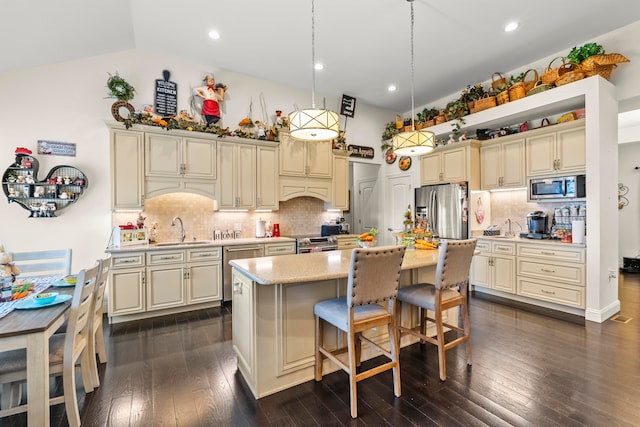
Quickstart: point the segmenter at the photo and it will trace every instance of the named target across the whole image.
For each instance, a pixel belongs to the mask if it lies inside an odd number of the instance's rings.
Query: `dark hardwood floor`
[[[463,346],[447,352],[448,378],[443,384],[438,377],[437,352],[434,346],[416,344],[401,350],[402,397],[394,398],[390,371],[364,381],[358,385],[359,419],[350,419],[347,375],[340,371],[326,376],[320,384],[313,381],[256,401],[245,387],[236,371],[235,358],[231,345],[231,314],[229,308],[213,309],[137,322],[107,326],[109,363],[101,368],[101,387],[89,395],[79,392],[83,426],[338,426],[342,425],[445,426],[640,426],[640,400],[637,395],[640,379],[640,275],[626,274],[619,280],[619,294],[622,304],[621,316],[632,318],[627,324],[610,320],[600,324],[589,322],[582,325],[473,297],[470,304],[472,324],[474,365],[467,368]],[[67,426],[63,404],[52,407],[52,426]],[[26,416],[22,414],[0,420],[0,427],[25,425]]]

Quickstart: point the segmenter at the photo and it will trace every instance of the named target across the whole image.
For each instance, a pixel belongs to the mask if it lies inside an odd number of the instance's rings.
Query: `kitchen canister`
[[[572,223],[572,243],[585,244],[585,222],[582,220],[573,220]]]

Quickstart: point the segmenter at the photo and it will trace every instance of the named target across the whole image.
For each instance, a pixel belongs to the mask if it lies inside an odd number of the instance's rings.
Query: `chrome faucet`
[[[186,236],[182,219],[179,217],[177,216],[172,219],[171,226],[176,226],[175,221],[178,220],[180,224],[179,236],[179,240],[182,244],[184,241]]]

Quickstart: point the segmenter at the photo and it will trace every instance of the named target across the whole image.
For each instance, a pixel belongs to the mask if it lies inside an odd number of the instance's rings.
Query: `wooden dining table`
[[[0,319],[0,352],[26,348],[27,366],[27,425],[32,426],[50,426],[49,387],[49,339],[64,322],[71,304],[71,300],[63,303],[51,306],[29,310],[15,309]],[[37,283],[47,282],[52,283],[61,276],[50,276],[39,278],[29,278]],[[74,287],[54,289],[61,294],[73,294]]]

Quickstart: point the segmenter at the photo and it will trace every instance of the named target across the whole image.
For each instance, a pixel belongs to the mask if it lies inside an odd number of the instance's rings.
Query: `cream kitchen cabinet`
[[[488,190],[502,188],[518,188],[526,186],[525,169],[525,140],[522,136],[515,138],[509,137],[505,137],[495,140],[484,142],[480,149],[481,190]]]
[[[331,141],[305,141],[297,140],[289,136],[288,132],[282,130],[279,134],[280,144],[280,156],[279,171],[280,175],[300,177],[321,178],[332,178],[333,174],[333,158],[332,145]]]
[[[586,303],[586,293],[585,286],[586,282],[585,253],[585,248],[555,245],[551,247],[547,245],[518,243],[517,272],[517,291],[518,295],[542,300],[553,303],[579,308],[584,308]]]
[[[203,249],[190,249],[186,251],[187,261],[186,270],[187,290],[186,300],[187,304],[192,304],[205,302],[220,301],[222,298],[222,247],[211,247]]]
[[[266,209],[277,210],[279,207],[279,182],[278,151],[277,147],[273,147],[257,146],[256,151],[257,174],[256,191],[256,209]]]
[[[241,144],[234,142],[218,142],[218,167],[219,171],[218,188],[219,209],[254,209],[256,205],[256,145]]]
[[[145,273],[145,252],[128,252],[120,254],[112,254],[112,263],[109,275],[108,289],[108,315],[110,319],[116,316],[121,316],[142,313],[146,310]]]
[[[144,206],[144,133],[139,131],[133,131],[111,128],[110,133],[110,151],[112,184],[111,189],[111,205],[113,210],[124,209],[135,209],[142,210]]]
[[[176,177],[189,178],[216,179],[216,141],[182,136],[145,133],[145,172],[147,177]]]
[[[572,172],[582,172],[586,170],[586,161],[585,126],[584,119],[555,125],[553,127],[537,129],[526,136],[526,176],[534,176],[549,175]]]
[[[516,293],[516,247],[514,242],[498,242],[487,240],[478,239],[476,249],[479,253],[473,257],[470,275],[470,281],[472,285],[489,288],[508,293]]]
[[[333,158],[333,170],[332,193],[332,199],[330,207],[334,209],[349,210],[349,166],[348,155],[346,154],[336,154]]]
[[[186,305],[185,285],[186,279],[183,266],[185,259],[185,254],[184,250],[165,250],[161,251],[147,252],[147,281],[146,285],[147,289],[147,311],[157,310]]]
[[[469,181],[469,189],[477,189],[480,184],[479,175],[479,141],[467,141],[469,142],[456,143],[441,147],[436,148],[432,153],[426,154],[420,157],[421,185],[427,185],[456,182]]]
[[[112,267],[110,271],[108,298],[108,315],[111,323],[131,320],[213,306],[218,305],[222,297],[222,248],[217,246],[184,249],[180,248],[143,250],[139,252],[112,252]]]

